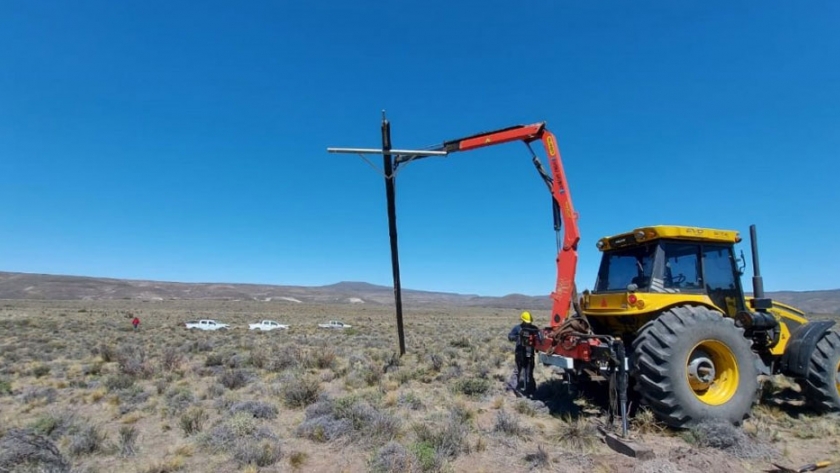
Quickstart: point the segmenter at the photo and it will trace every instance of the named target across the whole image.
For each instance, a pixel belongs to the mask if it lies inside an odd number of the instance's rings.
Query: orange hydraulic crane
[[[575,277],[578,257],[577,250],[580,237],[578,223],[555,135],[547,129],[545,122],[514,126],[447,141],[424,150],[400,150],[391,148],[390,124],[382,112],[382,148],[328,148],[328,152],[360,154],[365,160],[365,154],[382,154],[387,198],[398,331],[401,355],[405,353],[400,289],[394,191],[395,174],[399,166],[418,159],[440,156],[518,141],[523,142],[530,152],[533,163],[552,194],[555,230],[558,234],[557,273],[555,288],[551,295],[553,303],[549,327],[542,329],[544,340],[536,342],[535,348],[540,354],[540,359],[544,364],[557,366],[567,370],[580,370],[587,367],[618,374],[618,385],[624,431],[626,432],[626,409],[627,365],[624,342],[611,336],[593,334],[586,320],[577,308]],[[546,171],[530,144],[536,141],[541,141],[548,159],[550,172]]]

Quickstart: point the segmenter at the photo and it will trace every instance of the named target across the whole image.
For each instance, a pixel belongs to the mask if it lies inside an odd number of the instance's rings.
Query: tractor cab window
[[[595,292],[614,291],[626,291],[629,284],[635,284],[640,291],[648,287],[652,272],[656,245],[648,245],[631,247],[608,251],[604,253],[595,286]]]
[[[666,292],[699,291],[703,290],[699,256],[699,246],[695,244],[671,243],[663,243],[664,259],[664,265],[661,282],[657,281],[655,285]]]
[[[704,245],[703,250],[704,279],[708,295],[716,305],[733,317],[743,305],[740,295],[739,281],[736,276],[736,267],[731,248],[724,246]]]

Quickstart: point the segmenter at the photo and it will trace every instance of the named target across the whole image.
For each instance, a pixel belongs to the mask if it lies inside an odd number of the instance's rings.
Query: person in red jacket
[[[134,330],[137,330],[138,326],[139,326],[140,322],[139,318],[135,316],[132,321],[132,324],[134,328]]]

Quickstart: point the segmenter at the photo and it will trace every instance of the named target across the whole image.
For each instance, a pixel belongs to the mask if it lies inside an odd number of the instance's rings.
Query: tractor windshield
[[[608,251],[604,253],[595,286],[595,292],[616,291],[626,291],[629,284],[635,284],[640,290],[645,288],[649,285],[652,273],[654,257],[657,245],[653,244],[642,246],[637,246]]]

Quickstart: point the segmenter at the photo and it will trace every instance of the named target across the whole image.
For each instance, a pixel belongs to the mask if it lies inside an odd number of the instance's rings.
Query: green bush
[[[477,378],[467,378],[458,381],[456,385],[456,389],[463,394],[470,396],[479,396],[486,393],[490,387],[490,383],[487,379]]]

